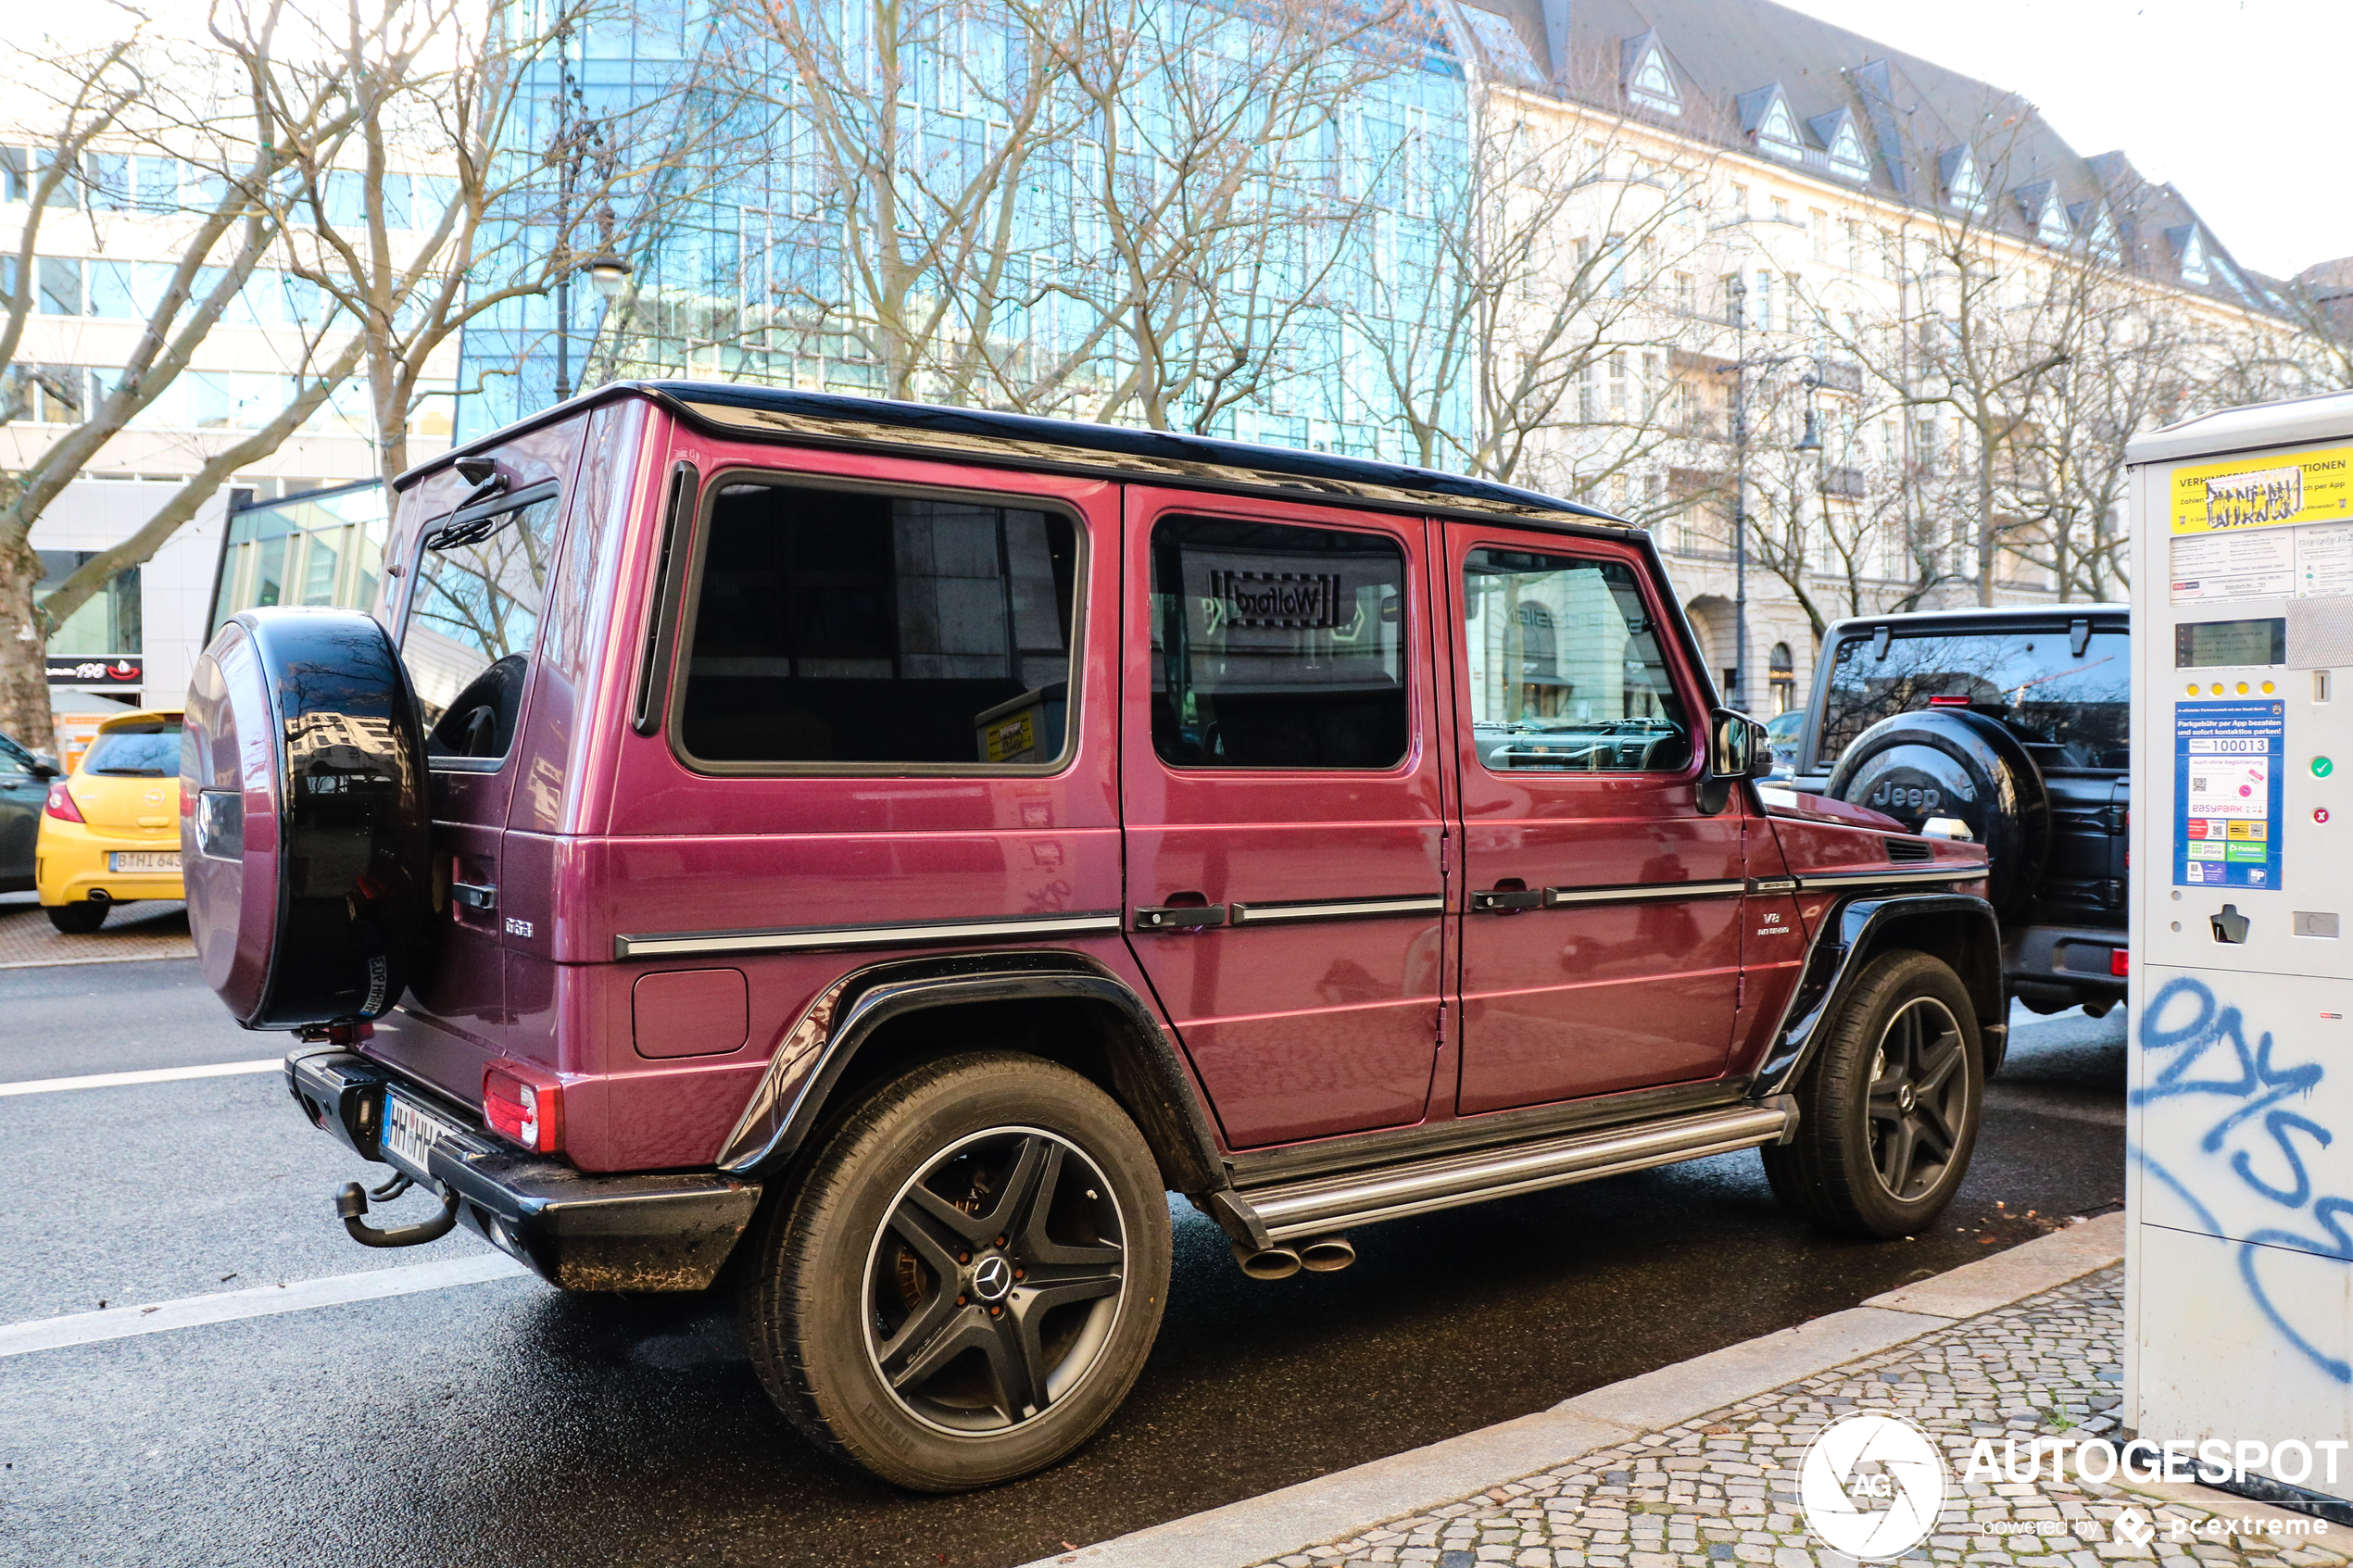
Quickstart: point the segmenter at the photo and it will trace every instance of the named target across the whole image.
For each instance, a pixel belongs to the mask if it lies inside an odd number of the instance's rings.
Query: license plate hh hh
[[[432,1148],[444,1137],[454,1135],[460,1130],[456,1124],[397,1093],[387,1089],[380,1149],[390,1164],[420,1179],[429,1178],[428,1160]]]

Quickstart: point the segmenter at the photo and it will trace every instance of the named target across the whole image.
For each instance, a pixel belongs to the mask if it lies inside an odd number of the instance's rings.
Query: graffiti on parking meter
[[[2353,447],[2337,447],[2252,462],[2244,457],[2218,463],[2182,466],[2172,475],[2172,533],[2177,535],[2353,519]]]
[[[2244,1286],[2273,1328],[2319,1370],[2338,1383],[2353,1383],[2353,1362],[2322,1347],[2344,1336],[2342,1322],[2305,1321],[2295,1298],[2273,1290],[2265,1276],[2282,1249],[2353,1262],[2353,1194],[2323,1191],[2331,1178],[2322,1160],[2336,1134],[2320,1120],[2315,1091],[2325,1073],[2318,1060],[2285,1064],[2275,1060],[2275,1036],[2265,1030],[2251,1048],[2241,1008],[2221,1002],[2203,979],[2179,974],[2159,988],[2140,1017],[2139,1048],[2164,1062],[2151,1080],[2130,1094],[2136,1106],[2180,1100],[2196,1123],[2213,1117],[2194,1140],[2166,1138],[2167,1160],[2159,1164],[2144,1146],[2130,1151],[2145,1171],[2184,1202],[2202,1228],[2214,1236],[2237,1236],[2238,1268]]]
[[[2282,887],[2280,847],[2283,806],[2284,704],[2276,701],[2177,703],[2175,713],[2176,745],[2174,884],[2277,891]]]

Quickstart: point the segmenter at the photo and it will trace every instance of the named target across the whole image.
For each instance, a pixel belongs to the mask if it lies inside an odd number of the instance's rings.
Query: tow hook
[[[365,1223],[369,1194],[359,1182],[346,1183],[337,1196],[336,1210],[352,1239],[371,1248],[397,1248],[429,1243],[449,1234],[456,1223],[459,1198],[454,1188],[445,1193],[442,1213],[417,1224],[382,1230]],[[377,1197],[389,1198],[413,1184],[404,1178],[377,1190]]]

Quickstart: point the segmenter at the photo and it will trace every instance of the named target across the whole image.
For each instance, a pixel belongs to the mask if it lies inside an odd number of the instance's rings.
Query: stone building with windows
[[[2143,179],[2123,152],[2080,155],[2021,97],[1766,0],[1462,0],[1463,50],[1487,124],[1547,128],[1576,195],[1561,209],[1576,232],[1563,266],[1602,258],[1592,308],[1640,293],[1584,365],[1524,482],[1573,492],[1643,521],[1657,533],[1726,696],[1767,715],[1804,702],[1820,623],[1848,613],[2120,596],[2122,439],[2140,429],[2261,394],[2226,372],[2251,358],[2235,346],[2280,338],[2292,329],[2269,282],[2246,271],[2177,190]],[[1516,353],[1507,324],[1490,361]]]

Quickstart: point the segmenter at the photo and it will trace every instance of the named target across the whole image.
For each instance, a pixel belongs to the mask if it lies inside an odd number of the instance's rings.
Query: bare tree
[[[1416,14],[1406,0],[1381,0],[1362,6],[1288,6],[1240,13],[1207,4],[1165,5],[1160,0],[1076,0],[1074,27],[1057,45],[1083,115],[1072,161],[1069,264],[1045,291],[1076,307],[1080,327],[1053,347],[1042,377],[1071,413],[1206,433],[1244,404],[1264,404],[1283,385],[1337,375],[1336,343],[1301,329],[1308,317],[1335,304],[1330,291],[1343,263],[1384,215],[1398,164],[1437,153],[1415,128],[1383,144],[1365,108],[1383,80],[1416,69]]]
[[[444,382],[460,332],[531,299],[565,294],[585,261],[616,249],[624,232],[644,235],[648,210],[718,176],[720,122],[702,111],[703,62],[690,56],[669,82],[592,110],[571,61],[590,27],[628,23],[627,0],[560,0],[543,10],[455,0],[355,0],[333,29],[321,21],[313,49],[275,52],[246,38],[231,43],[275,134],[290,134],[320,75],[349,82],[349,134],[334,142],[297,141],[287,160],[299,223],[286,236],[293,272],[318,286],[357,323],[382,472],[388,482],[411,464],[419,420],[429,398],[456,395]]]
[[[1468,152],[1459,176],[1437,187],[1441,202],[1421,245],[1399,248],[1362,282],[1355,315],[1418,463],[1580,493],[1627,489],[1619,503],[1637,516],[1660,512],[1665,496],[1633,494],[1626,481],[1690,438],[1698,412],[1683,373],[1709,330],[1699,321],[1704,231],[1700,200],[1708,168],[1700,157],[1670,157],[1615,128],[1534,110],[1502,87],[1475,87]]]
[[[1033,266],[1047,249],[1041,184],[1053,179],[1052,154],[1078,131],[1082,109],[1071,85],[1072,9],[1015,0],[983,8],[950,0],[861,0],[836,8],[780,0],[749,0],[740,20],[790,69],[771,72],[765,50],[748,49],[730,73],[732,91],[769,123],[785,188],[782,207],[759,214],[766,232],[747,238],[752,266],[744,324],[762,348],[780,336],[797,351],[834,338],[873,369],[881,395],[1030,406],[1035,370],[1026,328],[1042,286]]]
[[[0,324],[0,370],[11,391],[1,415],[21,418],[29,387],[64,416],[59,432],[0,483],[0,721],[32,746],[52,739],[44,657],[49,633],[122,570],[148,559],[234,470],[269,453],[312,415],[356,364],[359,345],[326,318],[300,320],[297,361],[273,412],[243,438],[205,452],[195,472],[129,540],[93,557],[35,604],[35,589],[43,574],[29,536],[44,511],[102,450],[175,384],[282,238],[288,209],[283,177],[296,157],[338,140],[350,126],[350,100],[333,73],[319,73],[290,114],[272,118],[253,82],[223,69],[220,53],[157,44],[136,27],[126,41],[98,53],[45,56],[19,50],[11,71],[20,83],[47,93],[45,127],[31,127],[40,145],[40,176],[19,235],[5,326]],[[144,326],[120,366],[94,374],[21,365],[44,218],[55,208],[103,208],[131,205],[93,175],[100,146],[156,151],[192,178],[161,199],[176,211],[175,259],[162,286],[142,300]],[[277,0],[253,10],[217,14],[212,36],[266,55],[287,13]]]

